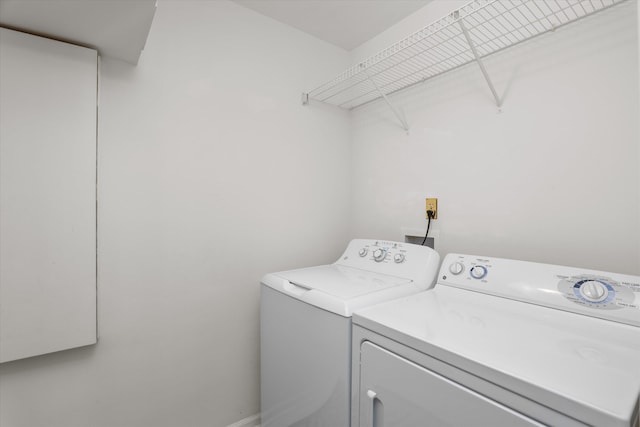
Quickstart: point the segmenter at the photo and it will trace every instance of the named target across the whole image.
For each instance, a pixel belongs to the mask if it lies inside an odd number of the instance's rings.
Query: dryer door
[[[359,427],[381,427],[385,426],[404,427],[427,426],[491,426],[496,427],[543,426],[535,421],[452,381],[365,340],[361,347],[359,411]]]

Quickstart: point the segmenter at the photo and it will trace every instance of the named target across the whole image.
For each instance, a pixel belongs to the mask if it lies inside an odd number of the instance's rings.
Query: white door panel
[[[488,426],[497,427],[542,426],[539,423],[479,394],[369,342],[361,344],[359,409],[360,413],[360,427],[381,427],[385,426],[402,427],[431,426],[443,427],[450,426]]]
[[[90,49],[1,28],[0,30],[0,362],[8,361],[96,343],[96,141],[97,51]]]

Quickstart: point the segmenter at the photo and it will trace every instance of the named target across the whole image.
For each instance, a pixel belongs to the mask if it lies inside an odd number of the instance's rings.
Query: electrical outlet
[[[428,220],[428,214],[426,214],[426,212],[430,210],[434,212],[433,213],[432,219],[437,219],[437,198],[427,198],[426,201],[426,208],[425,213],[427,218]]]

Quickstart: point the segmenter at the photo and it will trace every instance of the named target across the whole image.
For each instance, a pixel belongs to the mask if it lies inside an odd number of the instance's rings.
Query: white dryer
[[[398,427],[435,426],[639,426],[640,372],[640,277],[551,265],[468,255],[449,254],[444,259],[435,289],[355,312],[353,316],[353,359],[352,426]]]
[[[263,427],[313,426],[348,427],[350,423],[351,353],[351,315],[354,310],[411,294],[431,288],[434,284],[439,265],[439,255],[430,248],[406,243],[357,239],[350,242],[343,255],[333,264],[269,274],[262,279],[260,308],[261,336],[261,415]]]

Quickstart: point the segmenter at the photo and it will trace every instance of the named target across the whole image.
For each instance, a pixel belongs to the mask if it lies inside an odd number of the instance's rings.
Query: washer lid
[[[354,314],[352,322],[473,374],[589,425],[629,426],[637,409],[640,390],[640,328],[628,325],[451,287],[438,285],[432,290],[361,310]]]
[[[263,284],[290,296],[343,316],[350,317],[353,310],[373,304],[407,295],[419,291],[418,286],[410,279],[387,275],[335,264],[327,265],[268,274],[261,280]]]

